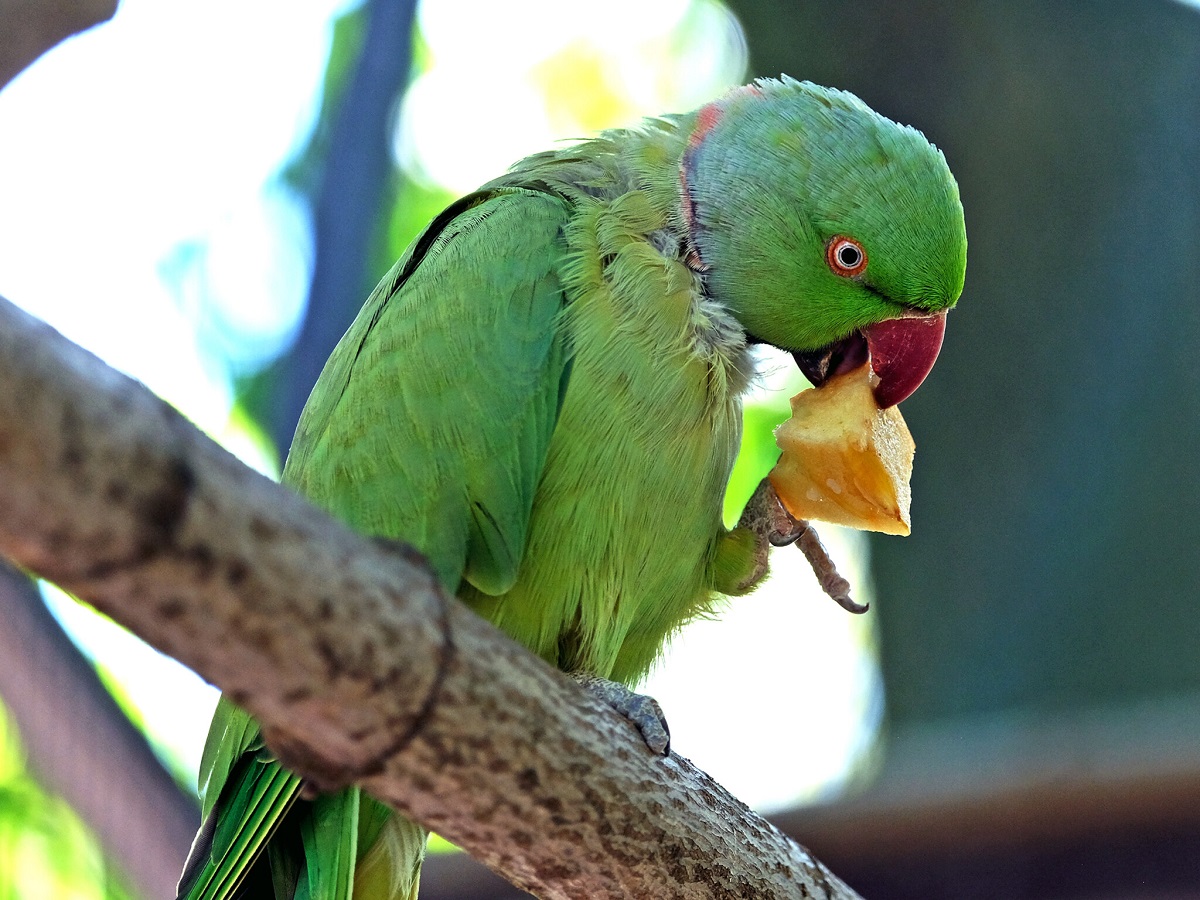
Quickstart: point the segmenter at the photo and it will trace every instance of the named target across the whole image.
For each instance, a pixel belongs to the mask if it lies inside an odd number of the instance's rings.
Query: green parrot
[[[769,537],[749,513],[733,530],[722,525],[722,502],[741,434],[741,396],[755,375],[751,346],[761,342],[790,351],[813,384],[871,359],[880,406],[898,404],[925,378],[941,346],[945,317],[963,288],[967,240],[958,189],[941,153],[918,132],[879,115],[849,93],[786,79],[757,81],[689,114],[667,117],[529,158],[440,213],[386,274],[332,354],[303,410],[282,481],[363,533],[407,542],[424,554],[444,587],[525,647],[599,692],[637,721],[652,749],[665,753],[666,741],[631,690],[680,626],[711,611],[720,596],[744,594],[762,580]],[[200,767],[204,820],[180,884],[180,897],[415,898],[426,832],[355,788],[313,797],[274,759],[249,714],[221,699]]]

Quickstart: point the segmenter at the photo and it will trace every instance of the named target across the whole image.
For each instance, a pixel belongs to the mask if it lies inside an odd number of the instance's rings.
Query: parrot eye
[[[859,275],[865,270],[867,263],[867,254],[863,247],[853,238],[838,235],[831,239],[827,246],[827,262],[834,274],[845,277],[853,277]]]

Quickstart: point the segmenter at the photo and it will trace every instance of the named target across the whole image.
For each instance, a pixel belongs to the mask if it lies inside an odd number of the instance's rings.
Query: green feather
[[[307,867],[309,897],[335,900],[347,900],[352,895],[357,844],[360,789],[352,788],[333,794],[320,796],[313,801],[300,826]]]
[[[199,847],[192,849],[204,853],[200,867],[187,889],[186,896],[200,900],[235,896],[237,890],[298,795],[300,779],[280,767],[278,763],[259,752],[244,754],[235,765],[221,797],[220,815],[207,852]]]
[[[570,209],[559,197],[529,190],[504,189],[464,199],[439,221],[441,231],[428,231],[385,277],[333,353],[304,412],[285,468],[284,481],[363,532],[406,540],[423,552],[451,591],[464,577],[484,593],[501,594],[515,582],[520,565],[534,496],[554,428],[567,371],[565,336],[554,326],[565,304],[555,259]]]

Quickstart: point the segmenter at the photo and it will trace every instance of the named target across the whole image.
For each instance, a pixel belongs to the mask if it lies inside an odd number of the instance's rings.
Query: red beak
[[[946,324],[946,311],[922,317],[910,316],[888,320],[862,329],[870,354],[871,368],[879,380],[873,390],[878,406],[885,408],[896,405],[911,395],[922,383],[934,365],[942,346]]]
[[[816,388],[833,376],[856,369],[870,358],[871,367],[878,381],[872,392],[880,409],[896,405],[912,394],[925,379],[937,359],[945,333],[946,311],[928,316],[904,316],[869,326],[819,350],[793,353],[798,366]]]

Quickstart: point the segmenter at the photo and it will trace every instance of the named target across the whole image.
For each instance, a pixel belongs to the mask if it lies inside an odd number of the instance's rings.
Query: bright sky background
[[[303,145],[314,123],[333,16],[347,5],[341,0],[124,0],[114,21],[51,52],[0,95],[0,291],[120,369],[140,379],[253,465],[273,473],[276,463],[244,424],[231,420],[233,374],[263,365],[287,345],[303,309],[311,252],[306,209],[277,179],[278,169]],[[737,22],[713,0],[610,0],[602,17],[591,4],[549,0],[516,0],[501,4],[454,0],[430,0],[421,7],[419,23],[430,61],[403,103],[396,158],[420,181],[468,191],[525,153],[646,115],[691,109],[744,78],[746,52]],[[776,578],[768,588],[734,602],[722,621],[701,623],[684,634],[646,689],[664,704],[678,749],[752,805],[769,809],[821,794],[865,758],[883,707],[870,617],[851,617],[822,596],[798,551],[786,550],[775,554]],[[51,606],[78,641],[127,691],[166,756],[194,774],[216,693],[196,676],[57,592],[49,591]],[[850,560],[865,544],[830,527],[826,537],[863,600],[869,594],[865,572]],[[218,354],[196,337],[197,323],[216,320],[227,337]],[[800,381],[767,380],[772,390],[794,392]]]

